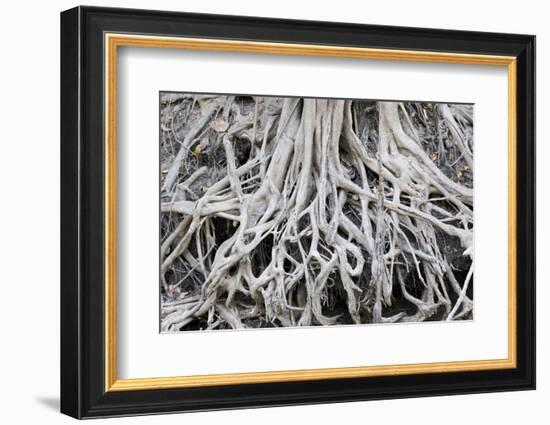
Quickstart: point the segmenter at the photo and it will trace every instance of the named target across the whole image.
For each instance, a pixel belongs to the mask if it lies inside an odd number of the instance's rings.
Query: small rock
[[[210,127],[214,130],[219,133],[224,132],[228,129],[229,125],[225,120],[221,119],[215,119],[210,125]]]

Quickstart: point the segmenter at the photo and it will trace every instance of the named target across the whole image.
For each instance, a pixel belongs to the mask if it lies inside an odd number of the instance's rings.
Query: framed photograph
[[[61,13],[61,248],[61,412],[79,418],[535,389],[535,36],[86,7],[78,7]]]

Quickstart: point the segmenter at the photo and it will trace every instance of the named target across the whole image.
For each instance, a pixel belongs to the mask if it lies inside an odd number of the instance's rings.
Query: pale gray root
[[[352,323],[379,323],[429,320],[437,315],[444,321],[471,317],[474,302],[467,294],[472,281],[473,265],[464,281],[459,281],[452,264],[440,247],[437,238],[446,237],[458,241],[464,261],[471,263],[473,255],[473,189],[447,175],[422,145],[411,117],[402,104],[395,102],[377,102],[377,143],[357,131],[358,113],[351,100],[285,99],[282,104],[268,98],[256,98],[253,107],[246,114],[234,97],[207,97],[201,100],[201,115],[186,135],[162,184],[162,213],[180,220],[163,238],[161,249],[161,274],[166,298],[163,302],[161,329],[166,332],[179,330],[196,322],[204,323],[206,328],[245,328],[249,322],[278,326],[331,325],[345,319]],[[473,167],[471,134],[464,131],[472,119],[466,110],[439,104],[435,113],[444,122],[465,166]],[[196,135],[209,125],[217,134],[203,146],[217,150],[225,173],[200,191],[196,184],[213,171],[203,166],[180,178],[183,163],[196,161],[203,153]],[[183,264],[186,270],[178,281],[168,284],[166,277]],[[196,291],[189,295],[178,288],[192,277],[196,282]],[[336,312],[327,307],[335,294],[345,301]],[[397,295],[408,309],[391,310]],[[224,240],[219,239],[220,223],[231,229]]]

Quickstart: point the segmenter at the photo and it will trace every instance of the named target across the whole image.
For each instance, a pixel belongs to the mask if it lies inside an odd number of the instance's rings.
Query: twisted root
[[[193,328],[330,325],[337,323],[370,323],[470,319],[473,307],[471,296],[473,241],[473,192],[470,178],[457,175],[472,169],[471,111],[465,106],[431,105],[429,111],[446,128],[451,149],[443,148],[439,126],[431,143],[426,141],[431,129],[424,105],[380,101],[365,108],[364,103],[344,100],[255,98],[253,107],[233,97],[211,96],[201,101],[199,116],[185,128],[179,151],[166,155],[168,167],[162,184],[161,229],[162,331],[174,331]],[[446,244],[449,240],[457,252],[451,260]],[[461,273],[456,273],[455,261],[462,261]],[[454,168],[447,166],[455,158]]]

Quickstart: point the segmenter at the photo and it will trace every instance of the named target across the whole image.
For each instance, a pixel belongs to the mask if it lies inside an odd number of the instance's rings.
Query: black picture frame
[[[61,12],[61,412],[76,418],[83,418],[321,403],[535,389],[535,37],[530,35],[489,33],[260,18],[90,7],[78,7]],[[517,63],[517,259],[517,367],[511,369],[287,382],[131,391],[105,392],[104,287],[105,256],[104,225],[104,104],[104,36],[106,32],[143,34],[338,46],[515,56]]]

